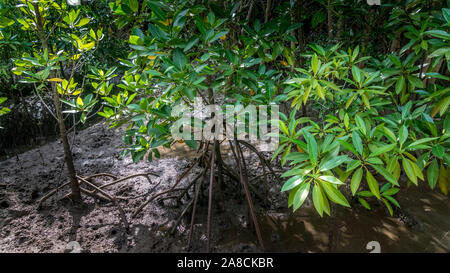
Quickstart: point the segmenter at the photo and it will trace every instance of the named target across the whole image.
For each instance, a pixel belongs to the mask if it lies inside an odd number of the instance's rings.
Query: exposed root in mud
[[[126,215],[122,207],[117,200],[125,200],[129,198],[118,197],[106,191],[105,188],[110,186],[127,180],[136,177],[141,176],[145,177],[151,184],[150,174],[157,177],[160,175],[152,172],[147,172],[145,173],[141,173],[135,174],[122,178],[118,179],[118,177],[108,173],[99,173],[86,177],[76,176],[82,193],[93,198],[104,202],[112,202],[117,208],[119,212],[119,215],[124,226],[128,231],[129,227],[129,223],[126,217]],[[38,202],[38,209],[42,208],[42,203],[61,190],[65,187],[70,185],[70,182],[66,182],[50,192],[41,198]],[[103,185],[99,185],[93,181],[94,177],[108,177],[114,179],[113,181]],[[62,199],[71,197],[71,193],[67,193]],[[158,186],[159,182],[153,189]],[[83,187],[85,185],[89,188]]]
[[[169,234],[174,234],[183,218],[187,216],[190,220],[188,227],[188,235],[187,248],[190,249],[199,202],[203,196],[202,192],[207,191],[206,248],[207,253],[211,251],[211,229],[214,203],[217,199],[218,208],[222,210],[225,203],[222,188],[225,174],[240,185],[239,192],[244,194],[249,211],[250,228],[255,232],[260,248],[265,249],[252,198],[252,194],[266,205],[268,200],[268,175],[273,175],[278,181],[280,177],[275,174],[280,170],[274,170],[261,153],[251,144],[244,141],[230,140],[229,144],[236,166],[229,165],[223,159],[221,152],[222,143],[217,140],[211,141],[200,141],[197,151],[197,155],[191,163],[168,189],[157,191],[160,181],[146,193],[135,196],[119,196],[107,188],[135,177],[145,177],[151,185],[150,176],[159,176],[154,172],[137,173],[122,178],[109,173],[98,173],[87,176],[76,176],[82,193],[94,199],[95,204],[98,201],[112,203],[118,211],[121,222],[125,228],[129,231],[129,222],[120,201],[126,201],[131,199],[144,198],[144,200],[132,214],[130,218],[136,218],[148,204],[154,201],[161,202],[165,200],[174,200],[176,204],[180,204],[185,197],[188,201],[175,219]],[[249,179],[246,159],[244,157],[243,149],[247,149],[248,151],[257,155],[263,174]],[[70,182],[66,182],[44,195],[38,202],[39,209],[44,202],[57,193],[70,185]],[[249,182],[264,176],[264,194]],[[200,172],[191,180],[181,186],[182,182],[192,172],[200,167]],[[93,180],[101,177],[108,178],[107,182],[99,183]],[[65,195],[62,199],[71,197],[70,193]],[[207,178],[208,183],[204,183]]]
[[[245,147],[258,156],[264,173],[264,186],[267,197],[268,188],[267,176],[270,172],[279,181],[279,177],[264,157],[254,146],[247,142],[235,140],[228,142],[238,168],[236,171],[225,163],[221,155],[220,142],[216,140],[214,141],[202,141],[197,150],[198,156],[192,163],[177,179],[174,184],[170,189],[159,192],[150,197],[139,206],[132,216],[134,218],[150,203],[158,198],[159,201],[170,199],[174,199],[178,204],[186,194],[189,197],[188,191],[193,188],[194,195],[182,210],[171,229],[171,235],[175,232],[183,217],[190,211],[190,220],[187,247],[190,248],[194,226],[196,212],[201,190],[209,170],[208,186],[208,201],[206,225],[206,251],[210,253],[211,247],[211,230],[213,201],[216,200],[213,196],[216,191],[218,194],[219,206],[224,204],[221,186],[224,174],[241,184],[249,210],[250,215],[260,248],[264,251],[264,246],[252,199],[251,192],[267,205],[267,198],[257,190],[254,186],[249,183],[247,172],[247,166],[241,146]],[[176,188],[180,183],[193,169],[197,165],[202,168],[201,172],[183,188]],[[178,194],[173,194],[176,192],[181,192]]]

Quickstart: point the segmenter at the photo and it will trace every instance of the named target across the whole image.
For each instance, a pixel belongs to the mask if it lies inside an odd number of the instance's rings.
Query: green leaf
[[[397,207],[400,208],[400,205],[396,199],[395,199],[391,196],[384,196],[384,197]]]
[[[415,171],[415,169],[413,165],[414,163],[408,159],[407,158],[403,158],[402,162],[403,168],[411,182],[412,182],[416,185],[418,185],[417,178]]]
[[[303,129],[303,134],[307,143],[307,148],[310,159],[312,165],[317,165],[318,157],[318,147],[317,143],[315,139],[308,131],[304,130]]]
[[[321,217],[323,216],[323,202],[324,204],[322,191],[319,186],[317,183],[313,188],[313,192],[312,194],[314,207]]]
[[[395,135],[389,128],[385,127],[383,127],[383,132],[389,140],[390,140],[394,143],[398,142],[397,141],[397,139]]]
[[[365,200],[361,198],[358,198],[358,200],[363,206],[364,207],[369,210],[371,209],[370,205]]]
[[[383,162],[380,158],[376,157],[369,157],[371,158],[367,158],[365,161],[373,165],[382,165],[383,163]]]
[[[366,173],[366,178],[370,191],[379,199],[381,198],[379,189],[379,185],[378,183],[373,176],[368,170]]]
[[[450,53],[450,47],[443,47],[445,48],[440,48],[432,52],[429,56],[429,58],[433,58],[448,54]]]
[[[395,147],[396,147],[396,144],[388,144],[390,145],[385,145],[379,148],[374,152],[369,155],[369,157],[375,157],[379,155],[390,151]]]
[[[300,175],[297,175],[292,177],[286,181],[281,190],[281,192],[287,191],[292,189],[296,187],[301,184],[304,180],[304,177]]]
[[[388,189],[382,193],[383,196],[387,196],[396,194],[401,189],[397,188],[392,188]],[[388,183],[387,185],[389,185]]]
[[[186,56],[185,55],[181,49],[178,48],[174,50],[173,59],[174,62],[177,67],[181,70],[184,68],[187,62]]]
[[[356,115],[355,118],[356,123],[359,128],[363,134],[364,135],[366,135],[366,128],[364,120],[358,115]]]
[[[303,204],[307,197],[309,193],[310,187],[310,183],[308,182],[301,185],[295,194],[293,201],[294,208],[293,209],[294,211],[301,207],[302,203]]]
[[[397,186],[399,186],[398,182],[397,181],[384,167],[376,165],[372,165],[373,168],[380,174],[385,178],[386,178],[388,182]]]
[[[147,1],[147,3],[150,8],[160,20],[165,22],[167,19],[167,15],[160,7],[160,3],[159,3],[155,1]]]
[[[362,155],[363,151],[363,146],[362,141],[359,135],[356,131],[353,131],[352,134],[352,141],[354,146],[360,155]]]
[[[352,160],[347,164],[347,168],[346,172],[348,172],[360,166],[363,163],[359,160]]]
[[[361,84],[362,81],[361,72],[359,68],[357,66],[353,65],[352,68],[352,74],[354,79],[357,83]]]
[[[449,22],[450,24],[450,9],[448,8],[444,8],[442,9],[443,15],[443,16],[448,24]]]
[[[8,18],[2,15],[1,17],[0,15],[0,28],[3,28],[11,25],[14,24],[14,20]]]
[[[346,155],[343,155],[332,158],[332,159],[325,162],[326,163],[321,164],[320,171],[325,171],[330,170],[336,167],[349,160],[348,156]]]
[[[331,183],[340,185],[341,184],[345,184],[337,178],[333,176],[321,176],[318,178],[324,181],[329,182]]]
[[[228,34],[229,31],[227,30],[225,31],[221,31],[217,33],[211,38],[210,43],[211,43],[217,40],[223,36],[227,34]]]
[[[197,37],[195,37],[191,39],[186,45],[183,50],[185,52],[186,52],[194,46],[199,42],[199,38]]]
[[[88,18],[82,18],[78,23],[77,25],[76,23],[76,27],[81,27],[89,23],[90,21],[90,19]]]
[[[430,31],[426,31],[425,33],[435,37],[438,38],[444,39],[446,40],[450,40],[450,34],[443,30],[428,30]]]
[[[393,215],[393,211],[392,207],[385,198],[382,198],[382,200],[386,206],[391,216]]]
[[[362,167],[358,169],[354,172],[354,173],[351,180],[351,191],[354,196],[358,189],[362,178],[363,173],[363,169]]]
[[[432,146],[432,151],[433,155],[441,159],[443,159],[444,153],[445,155],[445,150],[443,146],[439,144]]]
[[[332,185],[328,183],[321,183],[324,189],[326,194],[329,198],[329,199],[335,203],[339,204],[346,207],[350,207],[349,203],[348,202],[342,193],[336,188]]]
[[[341,140],[339,138],[338,142],[348,150],[352,152],[353,154],[357,155],[358,153],[354,148],[353,146],[346,142],[347,141]]]
[[[436,185],[438,179],[439,173],[439,168],[438,163],[436,159],[434,159],[428,167],[427,170],[427,178],[431,189],[434,189]]]
[[[399,133],[399,141],[402,146],[403,144],[406,140],[408,136],[408,131],[405,125],[404,125],[400,128]]]

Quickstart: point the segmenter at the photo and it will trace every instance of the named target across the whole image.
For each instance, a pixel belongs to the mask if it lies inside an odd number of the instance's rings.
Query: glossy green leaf
[[[438,163],[436,159],[433,159],[433,160],[427,169],[427,177],[430,188],[434,189],[436,185],[439,175],[439,167]]]
[[[418,184],[414,166],[412,165],[416,163],[414,163],[410,160],[407,158],[403,158],[402,161],[402,165],[404,170],[406,174],[410,180],[412,182],[416,185]]]
[[[312,195],[314,207],[321,217],[323,216],[323,199],[322,190],[321,190],[319,185],[315,184],[313,188],[313,192]]]
[[[370,172],[366,172],[366,180],[368,184],[370,191],[379,199],[381,198],[379,189],[379,185],[375,178],[373,176]]]
[[[363,168],[361,167],[362,168],[358,168],[354,173],[351,180],[351,189],[353,196],[356,193],[359,187],[363,174]]]
[[[299,185],[304,181],[304,177],[299,175],[292,177],[285,182],[281,190],[282,192],[290,190]]]
[[[301,207],[302,203],[303,204],[307,197],[309,193],[310,187],[310,183],[308,182],[303,184],[302,184],[297,191],[294,197],[293,204],[294,207],[293,208],[294,211]]]
[[[318,160],[318,147],[317,143],[315,139],[310,133],[305,130],[304,129],[303,134],[307,143],[307,147],[309,156],[312,164],[315,165],[317,164]]]
[[[360,155],[362,155],[363,151],[363,146],[362,141],[359,135],[356,131],[353,131],[352,134],[352,141],[354,146]]]
[[[319,179],[320,179],[327,182],[340,185],[341,184],[345,184],[337,178],[333,176],[320,176]]]
[[[331,184],[327,183],[321,183],[326,194],[329,198],[329,199],[335,203],[339,204],[343,206],[350,207],[349,203],[341,192]]]
[[[325,171],[330,170],[336,167],[349,160],[348,156],[344,155],[342,155],[333,158],[321,164],[320,171]]]
[[[389,173],[383,166],[379,165],[372,165],[373,168],[380,174],[389,182],[394,185],[399,186],[398,182],[397,181],[392,174]]]

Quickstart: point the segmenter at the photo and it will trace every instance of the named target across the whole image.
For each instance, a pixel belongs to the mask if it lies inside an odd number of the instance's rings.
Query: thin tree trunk
[[[328,37],[330,40],[333,39],[333,23],[331,7],[331,0],[328,0],[328,5],[327,9],[328,17]]]
[[[265,15],[265,23],[267,23],[269,19],[271,10],[272,0],[267,0],[267,5]]]
[[[250,20],[253,9],[254,4],[254,0],[251,0],[250,6],[246,19],[248,21]]]
[[[299,48],[300,52],[303,52],[304,48],[304,44],[303,26],[304,28],[303,24],[297,30],[297,39],[299,43]],[[302,14],[303,2],[302,0],[298,0],[296,3],[297,7],[297,21],[301,23],[303,23],[302,21]],[[299,66],[302,66],[303,64],[303,60],[300,56],[299,58]]]
[[[290,44],[293,60],[293,64],[291,67],[291,72],[294,72],[294,70],[296,66],[296,60],[294,52],[295,50],[295,44],[292,40]],[[295,10],[293,6],[291,9],[291,24],[295,24]],[[292,36],[295,37],[295,31],[294,29],[291,33]],[[268,2],[268,8],[269,6],[270,0]],[[267,11],[266,13],[266,20],[267,18]]]
[[[341,40],[342,39],[343,31],[344,19],[342,13],[340,13],[340,18],[338,19],[337,30],[337,39]]]
[[[63,145],[66,165],[67,165],[71,188],[71,194],[72,200],[76,203],[80,203],[82,202],[80,189],[78,181],[76,177],[76,173],[73,161],[72,153],[70,147],[65,126],[64,119],[62,112],[61,104],[58,91],[56,85],[53,81],[51,85],[58,123],[59,127],[60,135]],[[43,27],[41,15],[40,15],[38,3],[33,4],[35,10],[38,33],[41,41],[43,51],[45,52],[46,50],[50,53],[51,49],[48,47],[48,43]],[[49,77],[54,78],[54,72],[52,70]]]

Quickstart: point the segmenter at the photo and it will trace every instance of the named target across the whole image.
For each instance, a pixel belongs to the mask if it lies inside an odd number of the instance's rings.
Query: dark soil
[[[190,221],[189,214],[183,218],[173,235],[169,233],[180,213],[193,196],[192,191],[178,203],[172,199],[152,202],[134,219],[130,216],[147,197],[152,195],[151,190],[157,192],[170,188],[178,177],[189,167],[194,153],[180,143],[170,150],[161,150],[162,157],[151,162],[145,161],[134,164],[129,157],[119,158],[122,131],[108,129],[105,125],[98,124],[69,137],[74,140],[73,153],[78,174],[84,176],[104,172],[121,177],[150,171],[158,173],[160,177],[151,177],[151,183],[143,177],[137,177],[115,185],[111,188],[111,192],[128,199],[120,201],[130,222],[130,229],[128,234],[121,224],[118,211],[112,203],[97,203],[91,198],[85,196],[83,208],[76,208],[67,198],[61,199],[69,189],[62,190],[46,201],[41,209],[37,211],[37,201],[50,190],[67,181],[62,148],[60,141],[50,143],[0,162],[0,252],[64,252],[70,241],[77,241],[85,252],[205,252],[206,246],[207,187],[205,187],[200,198],[191,248],[186,248]],[[383,206],[374,206],[370,212],[355,204],[351,210],[337,206],[333,240],[333,252],[369,252],[365,245],[370,241],[380,241],[382,252],[449,252],[450,242],[449,198],[423,185],[401,191],[398,198],[402,208],[391,218]],[[314,210],[309,200],[298,212],[294,213],[287,209],[287,193],[280,193],[281,186],[273,177],[269,177],[270,186],[266,194],[262,178],[252,182],[257,191],[268,198],[268,206],[257,197],[253,197],[267,251],[280,252],[325,252],[329,250],[328,245],[330,226],[328,217],[320,218]],[[225,178],[222,188],[223,201],[218,191],[214,191],[214,203],[212,227],[212,252],[260,252],[249,218],[249,214],[241,185],[235,181]],[[250,178],[261,173],[259,160],[252,154],[244,153],[248,162]],[[181,182],[184,186],[202,171],[195,167],[188,177]],[[110,180],[98,178],[95,182],[102,183]],[[225,159],[229,164],[235,165],[231,157]]]

